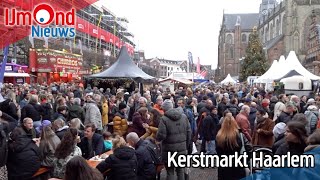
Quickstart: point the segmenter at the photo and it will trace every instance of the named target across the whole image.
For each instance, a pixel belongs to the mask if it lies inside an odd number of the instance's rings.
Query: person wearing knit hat
[[[36,132],[40,134],[42,130],[43,129],[48,126],[51,126],[51,121],[47,120],[43,120],[41,123],[41,126],[40,126],[36,128]]]
[[[161,108],[165,111],[163,112],[169,111],[167,110],[173,109],[173,102],[171,100],[167,99],[162,103],[162,104]]]
[[[119,109],[118,107],[119,111],[120,111],[128,107],[127,106],[125,103],[120,103],[119,105]]]

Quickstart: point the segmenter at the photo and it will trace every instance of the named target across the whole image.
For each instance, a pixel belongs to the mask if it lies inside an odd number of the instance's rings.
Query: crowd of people
[[[176,167],[167,167],[168,152],[177,152],[185,155],[193,153],[195,144],[200,146],[200,151],[207,154],[230,155],[244,150],[251,152],[256,146],[270,148],[274,154],[285,154],[289,151],[293,154],[313,153],[317,159],[315,164],[320,164],[320,125],[319,118],[320,96],[302,96],[279,94],[264,91],[263,89],[241,85],[221,87],[213,86],[194,89],[188,88],[179,88],[174,92],[170,92],[170,88],[164,89],[157,85],[141,94],[138,89],[132,92],[128,92],[122,88],[105,89],[89,86],[85,89],[81,83],[54,83],[50,85],[19,85],[5,84],[1,92],[3,97],[0,102],[0,180],[32,179],[34,174],[42,167],[49,168],[46,179],[82,180],[104,179],[113,180],[124,179],[151,180],[156,178],[160,166],[164,165],[168,180],[177,178],[181,180],[188,179],[189,174],[186,168]],[[238,167],[219,168],[218,167],[218,180],[232,180],[240,179],[246,176],[246,169]],[[86,161],[111,150],[113,152],[94,168],[89,166]],[[312,170],[301,169],[292,171],[292,176],[301,177],[310,175]]]

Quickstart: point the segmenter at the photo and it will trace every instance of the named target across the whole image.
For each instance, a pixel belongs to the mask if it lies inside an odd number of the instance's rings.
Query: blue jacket
[[[291,177],[295,177],[297,180],[300,179],[320,179],[320,145],[310,145],[305,149],[309,150],[304,154],[310,154],[314,155],[315,163],[314,161],[315,165],[314,168],[295,168],[293,171],[293,176]]]

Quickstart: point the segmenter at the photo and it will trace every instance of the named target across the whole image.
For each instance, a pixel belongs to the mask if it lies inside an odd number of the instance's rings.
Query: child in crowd
[[[111,133],[107,131],[108,132],[104,132],[103,134],[104,140],[104,144],[106,151],[108,151],[112,149],[112,134]]]

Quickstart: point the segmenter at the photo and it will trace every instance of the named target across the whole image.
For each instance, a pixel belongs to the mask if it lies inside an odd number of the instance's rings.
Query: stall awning
[[[29,77],[31,76],[27,73],[4,73],[4,77]]]

